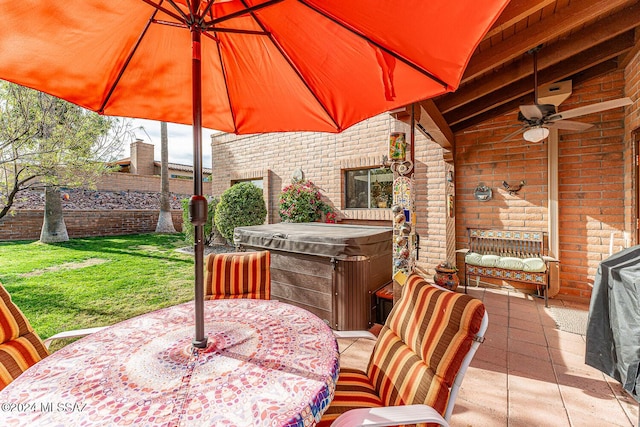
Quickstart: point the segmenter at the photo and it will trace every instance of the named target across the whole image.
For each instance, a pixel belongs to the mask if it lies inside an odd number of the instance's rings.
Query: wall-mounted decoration
[[[521,190],[521,189],[526,183],[523,179],[519,184],[513,185],[508,184],[505,180],[502,183],[503,187],[508,191],[510,195],[514,195]]]
[[[474,193],[473,193],[475,198],[480,201],[487,201],[492,199],[492,192],[491,188],[490,188],[485,185],[482,184],[475,188]]]
[[[389,158],[393,161],[404,161],[406,157],[406,134],[403,132],[393,132],[390,134],[389,145]]]
[[[292,173],[292,180],[295,181],[302,181],[304,177],[304,175],[302,169],[298,168]]]
[[[454,195],[450,193],[447,197],[447,206],[448,214],[449,218],[453,218],[455,213],[455,206]]]
[[[452,183],[454,182],[454,177],[452,169],[447,172],[447,182]]]

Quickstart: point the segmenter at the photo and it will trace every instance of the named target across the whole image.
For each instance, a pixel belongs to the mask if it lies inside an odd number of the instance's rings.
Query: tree
[[[168,145],[167,122],[161,122],[161,186],[160,207],[160,211],[156,229],[156,233],[176,233],[172,218],[170,202],[170,193],[168,171]]]
[[[0,80],[0,219],[8,214],[19,193],[28,189],[45,189],[45,217],[41,239],[46,242],[66,240],[59,188],[63,187],[93,187],[100,176],[112,169],[108,162],[114,160],[121,151],[123,138],[131,127],[129,120],[102,116],[52,96]]]

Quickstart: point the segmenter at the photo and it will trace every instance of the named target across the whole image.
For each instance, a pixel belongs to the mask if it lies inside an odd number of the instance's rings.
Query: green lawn
[[[28,241],[10,242],[0,242],[0,281],[11,295],[13,300],[24,313],[42,339],[64,330],[107,325],[147,312],[193,299],[193,256],[175,250],[187,246],[182,235],[145,234],[137,235],[73,239],[65,243],[49,244]]]

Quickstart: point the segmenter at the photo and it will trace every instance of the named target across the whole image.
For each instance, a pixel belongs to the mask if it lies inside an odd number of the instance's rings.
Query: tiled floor
[[[451,420],[451,426],[497,427],[566,426],[580,427],[605,426],[638,426],[638,403],[622,389],[619,383],[584,363],[585,347],[585,336],[560,330],[543,301],[517,292],[470,287],[469,293],[483,300],[489,314],[489,326],[485,341],[480,347],[464,379]],[[370,340],[341,340],[341,366],[365,368],[372,345]],[[587,306],[551,298],[549,304],[588,311]]]

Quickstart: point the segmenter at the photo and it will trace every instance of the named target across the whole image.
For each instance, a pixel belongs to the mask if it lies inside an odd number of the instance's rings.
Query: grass
[[[182,235],[146,234],[136,235],[73,239],[67,242],[55,244],[44,244],[30,241],[0,242],[0,281],[11,295],[13,300],[26,316],[36,331],[43,339],[63,330],[109,325],[150,311],[188,301],[194,298],[193,285],[194,277],[193,256],[175,250],[187,246]]]

